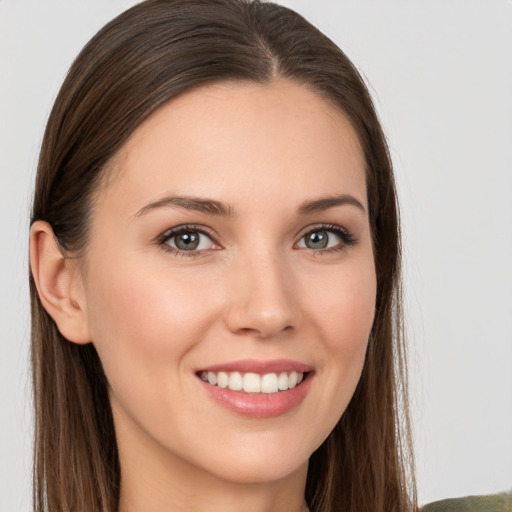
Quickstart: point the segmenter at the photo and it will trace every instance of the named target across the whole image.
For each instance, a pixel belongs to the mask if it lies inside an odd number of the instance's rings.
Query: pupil
[[[327,247],[328,241],[328,237],[326,231],[319,231],[308,234],[306,238],[306,245],[310,248],[317,249],[321,249]]]
[[[199,244],[199,237],[197,233],[189,232],[185,232],[180,234],[176,238],[176,245],[179,249],[186,250],[193,250],[197,248]]]

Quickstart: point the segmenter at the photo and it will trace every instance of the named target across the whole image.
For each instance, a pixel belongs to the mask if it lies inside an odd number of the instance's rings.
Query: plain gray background
[[[497,492],[512,487],[512,2],[508,0],[441,0],[376,1],[293,0],[280,2],[296,9],[333,38],[361,70],[369,85],[389,139],[397,174],[404,226],[405,278],[409,340],[411,350],[412,403],[416,440],[418,486],[420,503],[451,496]],[[30,510],[31,426],[32,421],[28,359],[29,321],[27,274],[27,250],[29,206],[39,147],[47,115],[66,71],[78,51],[103,24],[135,1],[0,0],[0,456],[0,511],[26,511]]]

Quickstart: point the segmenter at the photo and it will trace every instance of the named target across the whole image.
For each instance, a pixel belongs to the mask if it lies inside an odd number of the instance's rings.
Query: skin
[[[357,137],[346,117],[307,88],[282,79],[266,85],[227,83],[206,86],[183,95],[161,108],[137,129],[110,166],[109,175],[94,204],[90,241],[83,261],[60,258],[48,226],[41,222],[32,227],[31,266],[44,304],[70,342],[95,344],[108,379],[122,471],[120,512],[157,511],[303,511],[308,457],[325,439],[348,406],[360,376],[375,309],[376,280],[367,206],[364,161]],[[281,416],[266,419],[246,418],[219,405],[208,396],[195,372],[199,368],[246,358],[261,360],[290,359],[311,365],[315,371],[308,394],[300,404]],[[162,234],[185,223],[207,230],[195,255],[175,254],[168,243],[159,243]],[[227,205],[233,215],[218,215],[170,205],[146,208],[170,195],[213,199]],[[323,251],[306,246],[304,234],[327,222],[350,232],[356,242],[347,244],[333,232],[329,234],[329,247]],[[347,194],[362,205],[343,204],[305,214],[297,212],[305,202]]]

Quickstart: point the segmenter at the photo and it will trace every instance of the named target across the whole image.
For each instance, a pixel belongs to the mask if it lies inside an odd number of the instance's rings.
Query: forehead
[[[326,194],[345,191],[332,188],[349,188],[365,202],[366,190],[364,171],[364,159],[357,135],[343,112],[307,87],[284,79],[280,79],[265,85],[245,82],[234,82],[211,84],[185,93],[165,104],[137,128],[114,160],[113,172],[106,189],[122,190],[135,196],[164,194],[184,191],[192,195],[206,195],[219,194],[228,201],[265,193],[287,182],[287,192],[292,195],[296,187],[303,194],[304,188],[311,187],[313,194]]]

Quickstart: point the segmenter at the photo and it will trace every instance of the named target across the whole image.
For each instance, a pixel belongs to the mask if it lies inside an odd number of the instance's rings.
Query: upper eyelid
[[[301,230],[297,235],[300,239],[309,233],[319,230],[323,230],[337,232],[341,232],[347,235],[351,235],[351,231],[350,231],[342,226],[336,224],[326,223],[319,223],[307,227]]]
[[[196,231],[207,236],[212,239],[213,242],[217,243],[216,236],[211,229],[205,226],[192,224],[183,224],[168,229],[163,232],[158,238],[160,241],[167,240],[180,233],[184,231]]]

